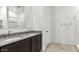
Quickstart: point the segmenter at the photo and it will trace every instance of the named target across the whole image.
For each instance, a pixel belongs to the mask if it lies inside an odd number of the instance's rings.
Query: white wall
[[[77,13],[79,9],[79,8],[78,8],[74,6],[72,7],[72,6],[69,7],[69,6],[59,6],[58,7],[56,6],[56,7],[54,7],[55,10],[55,32],[56,32],[56,36],[55,36],[55,42],[65,43],[65,44],[75,44],[75,41],[77,41],[78,42],[79,41],[78,38],[79,36],[77,37],[77,39],[75,38],[75,25],[76,24],[75,21],[76,19],[74,19],[75,13]],[[52,9],[52,12],[53,12],[53,9]],[[77,33],[76,35],[78,35]],[[76,21],[79,22],[79,21]],[[52,16],[54,16],[52,15]],[[52,7],[53,8],[53,7]],[[79,25],[78,25],[79,26]],[[78,32],[77,32],[78,33]],[[53,40],[52,41],[53,41]]]
[[[51,8],[51,14],[52,12],[51,16],[52,20],[51,21],[51,32],[52,34],[51,35],[52,39],[51,43],[52,42],[56,41],[56,33],[55,29],[56,31],[55,24],[55,6],[54,6],[52,7]]]
[[[34,27],[33,25],[34,28],[32,29],[37,30],[41,30],[43,33],[43,37],[42,41],[43,47],[43,51],[46,47],[46,44],[47,46],[50,41],[51,43],[51,8],[49,7],[45,7],[41,6],[43,7],[40,6],[38,7],[32,7],[33,9],[33,23]],[[49,32],[46,32],[47,31]]]
[[[52,19],[52,14],[51,7],[43,7],[44,9],[43,10],[44,14],[43,14],[44,16],[44,20],[43,25],[46,27],[42,27],[45,29],[43,29],[43,33],[46,34],[44,38],[45,40],[42,41],[45,43],[43,43],[45,47],[53,40],[51,39],[55,36],[52,36],[52,26],[50,25],[54,24],[50,22],[54,19]],[[47,31],[49,32],[46,32]],[[44,35],[43,34],[43,36],[44,36]]]
[[[75,44],[78,44],[79,46],[79,7],[76,7],[77,10],[75,14],[75,25],[76,23],[75,28],[75,32],[76,36],[75,34],[76,41],[75,39]]]

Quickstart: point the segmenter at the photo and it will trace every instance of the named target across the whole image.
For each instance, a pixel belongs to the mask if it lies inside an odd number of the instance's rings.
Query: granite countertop
[[[40,32],[36,32],[34,33],[30,33],[19,35],[15,37],[6,39],[0,39],[0,47],[7,45],[11,43],[17,42],[18,41],[26,39],[24,38],[29,38],[36,35],[40,34]]]

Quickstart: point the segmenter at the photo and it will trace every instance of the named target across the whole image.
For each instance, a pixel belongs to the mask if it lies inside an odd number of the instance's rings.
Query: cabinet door
[[[25,39],[21,41],[20,40],[21,51],[19,52],[30,52],[30,39],[28,38],[26,39]]]
[[[41,35],[37,35],[33,37],[31,37],[31,52],[40,52],[42,46],[40,45],[42,45],[41,40]]]
[[[42,47],[42,39],[41,41],[42,37],[41,39],[42,35],[41,34],[37,36],[36,43],[36,51],[39,52],[41,51]]]
[[[37,37],[35,36],[33,37],[31,37],[31,52],[36,52],[36,41]]]
[[[20,42],[17,42],[10,44],[3,47],[1,47],[1,52],[19,52],[20,50]]]

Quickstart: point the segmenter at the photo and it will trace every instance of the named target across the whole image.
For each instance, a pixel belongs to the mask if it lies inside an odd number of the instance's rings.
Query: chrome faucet
[[[11,32],[11,30],[8,31],[8,36],[10,36]]]

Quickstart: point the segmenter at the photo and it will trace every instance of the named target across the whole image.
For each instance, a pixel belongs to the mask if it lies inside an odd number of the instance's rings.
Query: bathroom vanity
[[[32,11],[32,7],[17,6],[7,6],[9,7],[3,6],[5,7],[1,6],[0,9],[0,13],[1,11],[0,16],[1,14],[0,19],[0,29],[2,29],[2,31],[0,33],[0,52],[40,52],[42,48],[42,32],[40,31],[31,31],[33,23],[32,20],[32,14],[33,16]],[[3,31],[4,30],[6,31]]]
[[[11,38],[5,39],[1,41],[0,42],[0,52],[40,52],[42,48],[42,33],[40,32],[32,32],[25,34],[26,33],[19,35],[17,33],[17,36]]]

